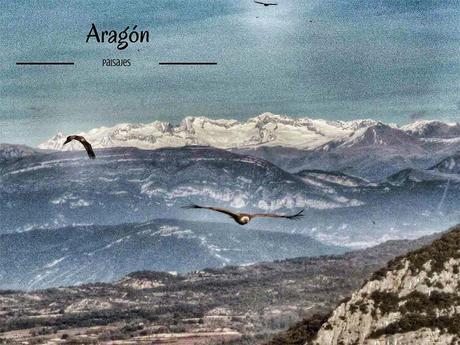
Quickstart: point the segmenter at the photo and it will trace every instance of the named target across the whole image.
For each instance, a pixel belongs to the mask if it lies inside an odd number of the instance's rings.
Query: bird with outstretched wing
[[[269,6],[275,6],[279,4],[277,3],[272,3],[260,1],[254,0],[255,3],[266,6],[266,7]]]
[[[223,213],[229,216],[236,222],[241,225],[244,225],[248,223],[253,219],[257,217],[272,218],[284,218],[288,219],[295,220],[302,218],[304,210],[302,210],[295,214],[291,215],[284,215],[269,213],[264,214],[258,213],[253,214],[247,213],[237,213],[224,208],[207,206],[202,206],[194,204],[184,206],[181,208],[192,209],[206,209],[218,212]]]
[[[65,145],[68,143],[69,143],[74,140],[79,141],[84,147],[90,159],[95,159],[96,157],[95,153],[94,152],[90,143],[82,136],[75,135],[71,135],[66,138],[66,140],[63,145]]]

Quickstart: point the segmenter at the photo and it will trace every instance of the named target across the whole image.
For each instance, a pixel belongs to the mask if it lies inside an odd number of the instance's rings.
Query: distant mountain
[[[389,182],[394,185],[401,185],[409,183],[414,183],[432,181],[445,182],[450,181],[456,183],[460,183],[460,174],[452,174],[442,173],[436,170],[432,169],[423,170],[417,169],[405,169],[385,179]]]
[[[387,176],[405,166],[417,166],[430,156],[427,151],[423,148],[423,143],[418,139],[412,137],[399,129],[379,123],[356,132],[345,140],[340,140],[328,143],[316,149],[313,154],[307,155],[304,165],[322,165],[327,170],[334,168],[345,173],[358,176],[375,181]],[[314,164],[312,160],[319,162]]]
[[[260,147],[249,149],[232,149],[233,152],[249,155],[267,160],[288,171],[295,173],[304,170],[338,171],[374,182],[378,182],[403,169],[410,168],[426,169],[432,166],[456,150],[455,146],[441,145],[445,151],[430,151],[424,149],[424,143],[417,145],[409,145],[407,149],[401,145],[389,146],[381,145],[363,146],[361,142],[352,143],[339,141],[341,142],[331,142],[315,150],[303,150],[281,147]]]
[[[359,150],[363,148],[376,147],[380,147],[386,150],[395,150],[400,154],[423,154],[426,152],[422,147],[421,143],[418,139],[414,138],[405,132],[397,128],[380,123],[377,123],[357,131],[341,142],[337,142],[336,148],[348,150]],[[331,148],[327,145],[323,149],[327,150]]]
[[[268,160],[289,171],[311,170],[312,169],[334,171],[339,171],[364,178],[376,182],[403,169],[412,168],[425,169],[432,166],[447,156],[457,151],[460,143],[460,137],[453,132],[451,137],[434,137],[435,133],[428,137],[416,136],[413,131],[391,125],[387,125],[380,122],[365,122],[362,126],[350,132],[346,135],[341,135],[313,148],[305,149],[290,146],[278,147],[264,146],[237,148],[233,149],[234,152],[245,153]]]
[[[187,272],[210,267],[218,267],[243,264],[302,256],[313,256],[344,253],[345,249],[337,246],[326,245],[306,236],[266,231],[248,230],[238,225],[170,220],[155,220],[147,223],[110,226],[87,226],[71,227],[54,230],[37,230],[16,234],[0,235],[0,289],[37,289],[55,286],[63,286],[94,282],[108,282],[116,280],[133,271],[145,270]]]
[[[430,233],[430,229],[439,231],[460,222],[460,213],[458,206],[460,199],[460,174],[447,173],[434,169],[404,169],[392,175],[380,183],[375,183],[339,172],[328,172],[317,170],[306,170],[295,174],[306,182],[319,186],[326,192],[339,193],[349,199],[354,197],[360,200],[363,204],[357,207],[345,209],[317,210],[313,213],[307,212],[308,223],[307,227],[310,231],[304,229],[303,232],[327,243],[342,244],[352,247],[359,247],[366,243],[367,245],[380,243],[388,239],[405,238],[414,238]],[[444,224],[440,229],[436,224]]]
[[[429,245],[391,261],[387,267],[376,272],[371,279],[352,295],[349,300],[339,305],[308,344],[327,345],[370,344],[456,344],[460,337],[460,291],[458,286],[460,279],[459,271],[460,263],[460,227],[456,227]]]
[[[372,120],[332,121],[305,118],[295,119],[285,116],[265,113],[244,122],[233,120],[215,120],[202,117],[187,117],[177,126],[163,122],[154,122],[150,124],[120,124],[113,127],[100,127],[83,134],[97,148],[103,148],[121,146],[131,146],[146,149],[192,145],[208,145],[213,147],[231,150],[238,153],[248,154],[268,160],[288,171],[293,172],[309,169],[340,171],[376,181],[405,168],[417,168],[426,169],[457,150],[460,139],[458,132],[459,124],[448,124],[437,121],[419,121],[403,127],[399,127]],[[59,132],[56,136],[43,143],[38,147],[57,150],[72,150],[81,149],[77,142],[63,147],[65,135]]]
[[[84,152],[61,152],[43,155],[32,155],[0,165],[0,211],[2,215],[0,233],[29,230],[36,228],[54,228],[80,224],[117,224],[129,222],[141,222],[160,217],[176,218],[181,217],[217,221],[233,221],[223,215],[204,211],[182,210],[181,206],[194,202],[262,212],[272,211],[291,212],[301,209],[321,209],[359,206],[361,201],[341,195],[339,190],[332,193],[321,186],[310,184],[264,160],[209,147],[199,147],[195,146],[148,151],[130,148],[118,148],[97,150],[97,160],[89,160]],[[262,219],[257,221],[264,223],[270,221]]]
[[[460,153],[456,154],[446,158],[428,170],[448,174],[460,174]]]
[[[144,150],[129,148],[98,149],[96,161],[89,160],[84,152],[58,152],[32,155],[6,161],[0,165],[0,234],[37,229],[52,229],[81,225],[110,225],[145,222],[155,218],[186,219],[234,224],[232,220],[224,215],[204,210],[186,210],[180,207],[192,202],[249,211],[291,213],[305,207],[305,218],[297,222],[275,219],[257,219],[243,228],[248,229],[264,228],[273,231],[303,234],[329,244],[359,248],[374,245],[390,239],[413,238],[441,230],[459,222],[460,212],[457,206],[460,199],[460,184],[453,174],[447,186],[446,174],[427,171],[422,173],[437,177],[429,179],[409,179],[402,171],[401,178],[375,183],[339,172],[324,172],[308,170],[295,175],[291,174],[264,160],[209,147],[192,146],[179,148]]]
[[[460,123],[445,123],[440,121],[426,120],[421,120],[401,127],[401,129],[410,135],[420,138],[436,138],[441,139],[460,138]]]
[[[373,123],[352,133],[348,136],[338,138],[308,150],[286,147],[259,147],[234,149],[235,152],[244,153],[266,159],[289,171],[315,170],[337,171],[367,179],[376,182],[385,178],[390,175],[407,168],[427,169],[458,149],[457,138],[443,139],[438,141],[431,139],[418,138],[399,128],[381,123]]]
[[[460,183],[460,154],[457,153],[442,160],[442,161],[428,169],[423,169],[425,170],[411,168],[402,170],[397,173],[390,176],[385,180],[394,185],[400,185],[408,183],[433,181],[444,182]]]
[[[106,148],[118,146],[129,146],[147,149],[193,145],[207,145],[219,148],[241,148],[253,146],[277,146],[309,150],[318,148],[330,142],[340,142],[344,145],[359,143],[364,146],[374,145],[391,146],[398,144],[411,142],[417,144],[417,138],[458,138],[460,134],[460,124],[449,124],[438,121],[418,121],[405,126],[387,125],[381,122],[372,120],[335,121],[305,118],[291,118],[286,116],[269,113],[265,113],[242,122],[236,120],[212,119],[204,117],[187,117],[177,126],[167,122],[156,121],[149,124],[138,124],[124,123],[111,127],[100,127],[81,134],[91,141],[96,148]],[[45,149],[62,150],[74,150],[80,148],[77,144],[62,146],[66,136],[61,133],[38,146]]]
[[[359,120],[346,122],[309,119],[310,118],[295,119],[284,116],[265,113],[244,122],[233,120],[216,120],[203,117],[187,117],[177,126],[164,122],[155,121],[149,124],[120,124],[110,128],[106,127],[96,128],[82,134],[97,148],[104,148],[118,146],[130,146],[147,149],[153,149],[165,147],[173,147],[189,145],[207,145],[223,149],[258,146],[278,146],[305,149],[313,149],[333,140],[349,137],[359,130],[379,123],[372,120]],[[60,133],[38,147],[59,150],[71,150],[79,148],[77,144],[63,147],[65,136]]]
[[[0,162],[5,161],[3,160],[18,158],[36,154],[40,153],[44,153],[44,150],[35,149],[24,145],[4,144],[0,143]]]

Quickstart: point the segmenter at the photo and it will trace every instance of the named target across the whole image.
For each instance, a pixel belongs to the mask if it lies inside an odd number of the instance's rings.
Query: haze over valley
[[[32,288],[115,280],[132,271],[151,270],[186,272],[204,268],[246,264],[298,256],[312,256],[341,253],[347,250],[372,246],[393,239],[413,239],[440,231],[460,222],[460,185],[459,124],[448,124],[437,121],[421,121],[402,127],[371,120],[357,120],[348,122],[290,118],[266,113],[244,122],[187,117],[179,126],[158,122],[150,124],[121,124],[111,128],[101,128],[82,133],[93,145],[98,159],[88,160],[79,142],[62,146],[65,135],[59,134],[37,148],[4,144],[0,146],[0,209],[2,216],[0,243],[4,247],[0,268],[4,288]],[[224,215],[204,210],[189,210],[181,208],[191,203],[224,207],[237,211],[288,214],[304,209],[304,219],[297,221],[261,218],[241,227]],[[12,262],[23,262],[13,269]],[[89,272],[96,267],[99,273]]]

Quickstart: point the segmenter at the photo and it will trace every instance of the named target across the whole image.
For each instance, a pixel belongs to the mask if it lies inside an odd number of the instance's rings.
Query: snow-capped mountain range
[[[82,134],[91,142],[95,148],[106,148],[120,146],[129,146],[146,149],[153,149],[165,147],[178,147],[188,145],[207,145],[223,149],[265,146],[280,146],[305,150],[326,149],[330,146],[353,146],[358,143],[365,145],[387,145],[402,144],[409,142],[414,145],[419,144],[418,138],[459,139],[460,135],[460,123],[449,124],[436,121],[419,121],[402,127],[373,120],[331,121],[319,119],[302,118],[296,119],[267,112],[243,122],[232,120],[219,119],[215,120],[204,117],[187,117],[177,126],[170,123],[157,121],[147,124],[138,124],[124,123],[109,127],[96,128]],[[62,150],[70,150],[81,149],[78,143],[62,146],[66,135],[59,133],[47,141],[38,146],[43,149]]]
[[[167,147],[181,147],[189,145],[201,145],[230,150],[234,152],[252,155],[269,161],[290,172],[315,169],[331,171],[339,171],[374,181],[381,180],[403,169],[412,168],[427,169],[445,158],[458,152],[460,145],[460,124],[448,124],[437,121],[420,121],[401,127],[372,120],[332,121],[305,118],[295,119],[285,116],[265,113],[244,122],[233,120],[214,120],[203,117],[187,117],[177,126],[159,121],[148,124],[119,124],[113,127],[96,128],[82,134],[90,141],[95,149],[115,147],[135,147],[143,149],[155,149]],[[48,141],[39,145],[40,148],[55,150],[81,150],[82,146],[76,142],[62,147],[66,135],[59,133]]]

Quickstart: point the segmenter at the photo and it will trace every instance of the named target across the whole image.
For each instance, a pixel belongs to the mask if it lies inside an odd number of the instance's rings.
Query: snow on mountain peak
[[[63,150],[63,144],[66,138],[63,133],[59,132],[56,135],[51,138],[46,142],[39,145],[39,149],[40,148],[55,150]]]
[[[370,119],[357,119],[359,120],[345,121],[341,121],[339,122],[343,127],[355,130],[366,128],[380,124],[384,124],[382,122]]]
[[[452,138],[460,136],[460,123],[445,123],[440,121],[434,120],[419,120],[401,127],[401,129],[412,135],[417,137],[432,138]]]
[[[347,146],[353,146],[359,143],[364,146],[370,146],[375,145],[388,146],[399,145],[404,146],[416,144],[417,140],[399,129],[391,127],[380,122],[377,122],[376,124],[361,128],[355,132],[355,135],[348,141],[346,143]]]
[[[377,145],[410,142],[410,136],[415,140],[420,136],[413,134],[419,126],[413,125],[399,128],[394,125],[388,125],[378,121],[368,119],[348,121],[330,121],[321,119],[295,118],[265,112],[244,122],[231,119],[211,119],[204,117],[185,117],[178,126],[167,122],[156,121],[146,124],[121,123],[112,127],[103,127],[92,129],[86,133],[79,133],[88,139],[95,148],[104,148],[118,146],[129,146],[147,149],[155,149],[165,147],[177,147],[189,145],[203,145],[226,149],[231,148],[243,148],[263,146],[279,146],[291,148],[310,150],[326,146],[351,145],[358,142],[368,145]],[[65,137],[61,132],[38,146],[41,148],[59,150],[79,150],[83,148],[77,143],[72,143],[63,147]],[[441,123],[436,127],[441,135],[445,135],[445,126],[458,127],[460,136],[460,126]],[[437,130],[431,130],[432,135]],[[372,130],[373,134],[367,131]],[[432,124],[432,122],[422,122]]]

